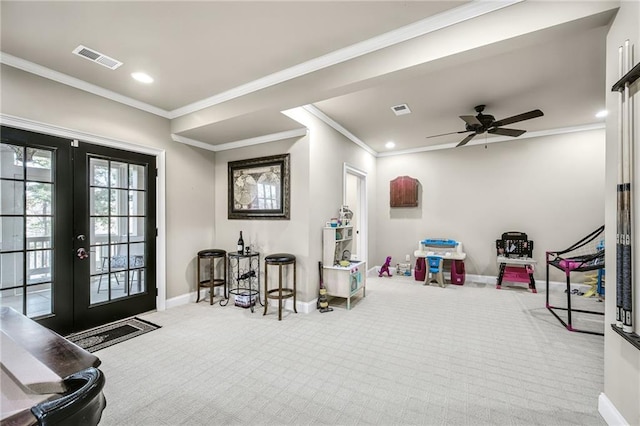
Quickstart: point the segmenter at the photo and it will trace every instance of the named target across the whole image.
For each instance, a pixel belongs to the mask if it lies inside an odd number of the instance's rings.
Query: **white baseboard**
[[[598,400],[598,411],[605,421],[609,426],[629,426],[629,423],[625,419],[619,412],[614,405],[608,398],[604,393],[600,393]]]
[[[189,293],[172,298],[166,300],[165,307],[168,309],[179,306],[187,304],[191,302],[195,302],[196,298],[196,292]]]
[[[303,313],[307,314],[316,310],[316,303],[317,299],[312,300],[314,301],[306,302],[296,301],[296,309],[298,313]],[[283,309],[288,310],[293,310],[293,300],[289,299],[286,299],[284,304]],[[278,303],[277,300],[269,300],[269,309],[275,308],[277,311],[277,307]]]
[[[197,294],[194,290],[193,292],[182,295],[166,300],[166,308],[168,309],[190,303],[195,303],[197,298]],[[307,302],[296,301],[296,308],[299,313],[309,313],[315,310],[317,299]],[[293,300],[287,299],[283,308],[292,310]],[[201,290],[200,300],[204,299],[208,302],[208,295],[207,290]],[[270,307],[275,307],[277,310],[277,301],[270,300]]]
[[[197,298],[197,294],[194,290],[193,292],[178,296],[167,300],[165,305],[167,309],[186,304],[195,302]],[[471,274],[466,274],[466,281],[490,285],[495,285],[497,278],[496,276],[490,276]],[[316,308],[317,299],[307,302],[302,302],[298,301],[296,302],[298,312],[305,313],[313,312]],[[550,281],[549,285],[552,291],[564,291],[567,283]],[[586,292],[591,286],[578,283],[571,283],[571,289],[577,289]],[[367,270],[367,276],[372,277],[376,277],[381,266],[375,266]],[[285,302],[286,309],[292,309],[292,305],[293,301],[288,299]],[[543,280],[536,280],[536,285],[539,291],[542,290],[540,286],[545,284]],[[391,276],[395,276],[395,267],[390,267]],[[201,298],[206,297],[206,290],[201,290]]]
[[[497,276],[490,276],[474,274],[466,274],[465,281],[489,285],[495,285],[497,281]],[[549,281],[550,290],[555,291],[564,291],[566,288],[566,282]],[[572,290],[576,289],[585,292],[590,288],[590,286],[582,283],[571,283],[571,288]],[[376,277],[380,269],[379,265],[371,267],[367,272],[367,276],[372,277]],[[544,279],[536,279],[536,286],[539,292],[546,284]],[[395,271],[395,267],[390,267],[391,275],[396,277]]]

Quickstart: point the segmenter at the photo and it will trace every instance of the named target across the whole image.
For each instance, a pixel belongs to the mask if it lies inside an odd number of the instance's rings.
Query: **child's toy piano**
[[[462,243],[451,239],[433,238],[430,238],[419,241],[418,250],[414,251],[414,255],[417,259],[415,274],[416,280],[421,280],[425,278],[426,273],[424,272],[426,268],[424,259],[428,256],[440,256],[445,260],[451,260],[451,283],[460,285],[464,284],[465,277],[464,260],[467,256],[462,250]]]

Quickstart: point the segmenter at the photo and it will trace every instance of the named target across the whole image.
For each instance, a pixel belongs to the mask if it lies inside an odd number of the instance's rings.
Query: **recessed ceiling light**
[[[598,118],[603,118],[607,116],[608,115],[608,111],[606,110],[602,110],[595,114],[595,116]]]
[[[391,141],[390,141],[386,143],[385,146],[387,149],[391,149],[395,147],[395,143]]]
[[[135,72],[131,74],[131,75],[134,79],[140,82],[148,84],[153,82],[154,80],[152,77],[147,74],[143,72]]]

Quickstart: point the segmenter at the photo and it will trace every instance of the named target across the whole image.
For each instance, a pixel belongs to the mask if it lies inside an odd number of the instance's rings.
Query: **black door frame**
[[[64,332],[70,330],[69,324],[73,324],[73,287],[59,283],[61,276],[72,276],[73,270],[73,245],[71,239],[60,237],[66,235],[71,235],[72,229],[72,222],[65,219],[73,216],[73,205],[72,192],[69,192],[67,197],[62,198],[54,189],[53,199],[55,212],[54,217],[52,241],[54,252],[52,265],[52,313],[37,318],[38,322],[48,328]],[[28,147],[39,147],[53,152],[54,165],[53,176],[54,188],[65,187],[72,188],[72,159],[70,141],[63,138],[2,126],[2,131],[2,140],[10,139],[6,142]],[[25,309],[24,303],[27,299],[23,299],[23,309]]]
[[[83,259],[74,255],[74,277],[87,278],[90,283],[90,262],[97,253],[91,253],[88,248],[90,231],[89,194],[90,190],[89,173],[89,158],[97,158],[146,166],[146,202],[147,210],[145,232],[145,292],[104,303],[91,305],[90,300],[91,285],[74,285],[74,331],[83,330],[156,309],[156,218],[156,160],[155,156],[81,142],[76,142],[72,150],[74,166],[74,230],[74,252],[82,248],[89,252],[89,258]],[[77,235],[84,235],[86,240],[78,240]],[[126,282],[122,285],[127,286]]]
[[[0,115],[3,135],[7,131],[18,141],[28,139],[28,135],[47,141],[47,145],[40,144],[51,149],[52,141],[58,142],[55,148],[59,158],[70,159],[62,161],[58,159],[57,164],[65,167],[56,167],[56,175],[61,172],[62,178],[56,177],[56,183],[72,186],[72,155],[63,155],[71,150],[71,144],[79,142],[73,138],[87,140],[86,144],[95,149],[109,149],[118,150],[129,155],[143,154],[154,158],[154,170],[149,176],[149,181],[153,186],[153,206],[155,227],[148,229],[155,241],[155,250],[148,254],[148,273],[153,274],[154,286],[147,290],[153,293],[153,309],[165,310],[167,302],[162,299],[166,293],[164,273],[165,269],[157,265],[157,252],[161,256],[165,256],[164,239],[164,216],[160,214],[161,225],[156,221],[164,206],[164,185],[160,184],[160,192],[156,192],[156,184],[163,181],[157,176],[160,168],[160,175],[164,177],[164,151],[154,148],[137,147],[117,140],[71,131],[67,129],[23,119]],[[56,285],[52,295],[55,299],[54,314],[36,318],[38,322],[61,333],[78,330],[77,326],[69,329],[69,316],[73,317],[74,294],[56,295],[56,289],[59,293],[65,286]],[[56,270],[72,269],[76,258],[73,238],[63,238],[57,247],[62,249],[65,255],[56,256],[54,260],[62,262],[55,266]],[[74,202],[64,202],[57,206],[58,210],[56,214],[61,217],[72,217]],[[70,223],[66,229],[63,224],[58,230],[70,236],[75,234]],[[39,144],[29,142],[30,146]],[[85,328],[83,323],[79,328]]]

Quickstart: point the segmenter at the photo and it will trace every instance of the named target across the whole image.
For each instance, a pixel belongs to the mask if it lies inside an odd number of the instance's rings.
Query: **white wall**
[[[414,264],[413,251],[417,249],[418,241],[428,237],[449,238],[461,241],[467,257],[465,267],[468,274],[497,276],[495,241],[506,231],[525,231],[534,243],[534,258],[539,262],[534,277],[542,280],[545,275],[545,251],[565,249],[604,223],[604,130],[599,130],[538,138],[525,139],[408,155],[378,158],[378,200],[375,210],[379,213],[375,227],[379,238],[372,261],[379,265],[390,255],[393,263],[404,262],[405,254],[410,254]],[[409,175],[419,180],[419,206],[415,208],[389,208],[389,184],[395,177]],[[553,270],[552,280],[563,280],[563,275]]]
[[[617,15],[607,36],[606,81],[607,108],[610,112],[607,122],[606,175],[606,254],[607,276],[616,277],[615,259],[617,158],[618,154],[617,134],[618,104],[621,95],[611,92],[611,88],[618,79],[618,48],[628,38],[634,47],[634,65],[640,61],[640,3],[636,1],[622,1]],[[605,309],[605,336],[604,395],[630,425],[640,425],[640,351],[611,330],[608,324],[615,323],[616,291],[615,280],[611,280],[606,290],[607,294]],[[640,219],[638,198],[640,182],[638,167],[640,163],[640,149],[638,145],[640,138],[640,94],[635,94],[635,176],[631,186],[635,199],[632,210],[634,215],[633,222],[637,225]],[[638,244],[640,240],[640,227],[636,225],[634,231],[634,278],[635,286],[634,321],[636,334],[640,334],[640,287],[638,283],[638,267],[640,267],[640,252]],[[600,413],[607,412],[606,406],[600,398]],[[640,91],[637,81],[634,92]]]
[[[376,217],[373,208],[376,191],[375,179],[376,173],[376,158],[355,144],[338,132],[302,108],[298,108],[294,112],[290,112],[291,117],[306,125],[309,130],[310,148],[310,198],[308,208],[310,220],[310,231],[309,236],[310,256],[316,267],[311,271],[310,286],[310,295],[317,297],[319,278],[317,268],[318,262],[322,260],[322,229],[330,218],[338,216],[340,207],[343,202],[343,192],[344,186],[343,175],[345,163],[367,173],[367,193],[368,211],[371,218]],[[371,226],[374,221],[370,220],[365,231],[368,236],[368,252],[371,252],[375,239],[375,229]]]
[[[308,136],[297,139],[292,139],[225,151],[217,152],[215,171],[216,200],[215,209],[216,247],[229,251],[234,250],[239,236],[239,232],[243,230],[245,245],[252,244],[261,255],[261,274],[264,275],[264,256],[275,253],[290,253],[296,256],[298,299],[302,301],[310,300],[308,293],[308,270],[314,271],[313,265],[309,266],[309,217],[308,213],[309,195],[309,159]],[[228,171],[228,162],[281,154],[290,153],[290,220],[246,220],[228,219],[227,175]],[[272,277],[276,276],[275,269],[270,271]],[[264,285],[263,277],[259,284]]]
[[[243,231],[245,243],[254,243],[261,254],[261,260],[266,255],[278,252],[288,252],[297,256],[297,299],[301,302],[310,302],[317,297],[319,284],[318,263],[322,258],[322,228],[327,220],[336,216],[342,203],[343,177],[343,165],[345,161],[352,165],[368,172],[371,177],[369,188],[370,200],[375,200],[375,158],[303,109],[289,110],[287,114],[309,128],[308,134],[300,138],[220,152],[216,153],[216,204],[215,211],[216,243],[220,248],[233,249],[238,238],[239,230]],[[227,162],[278,154],[291,153],[291,220],[227,220]]]
[[[3,65],[0,82],[2,94],[1,101],[1,112],[8,115],[126,142],[139,146],[152,147],[166,152],[166,226],[167,256],[166,269],[167,299],[195,291],[195,256],[198,251],[212,246],[214,230],[212,215],[214,204],[214,153],[171,141],[168,120],[10,67]]]

